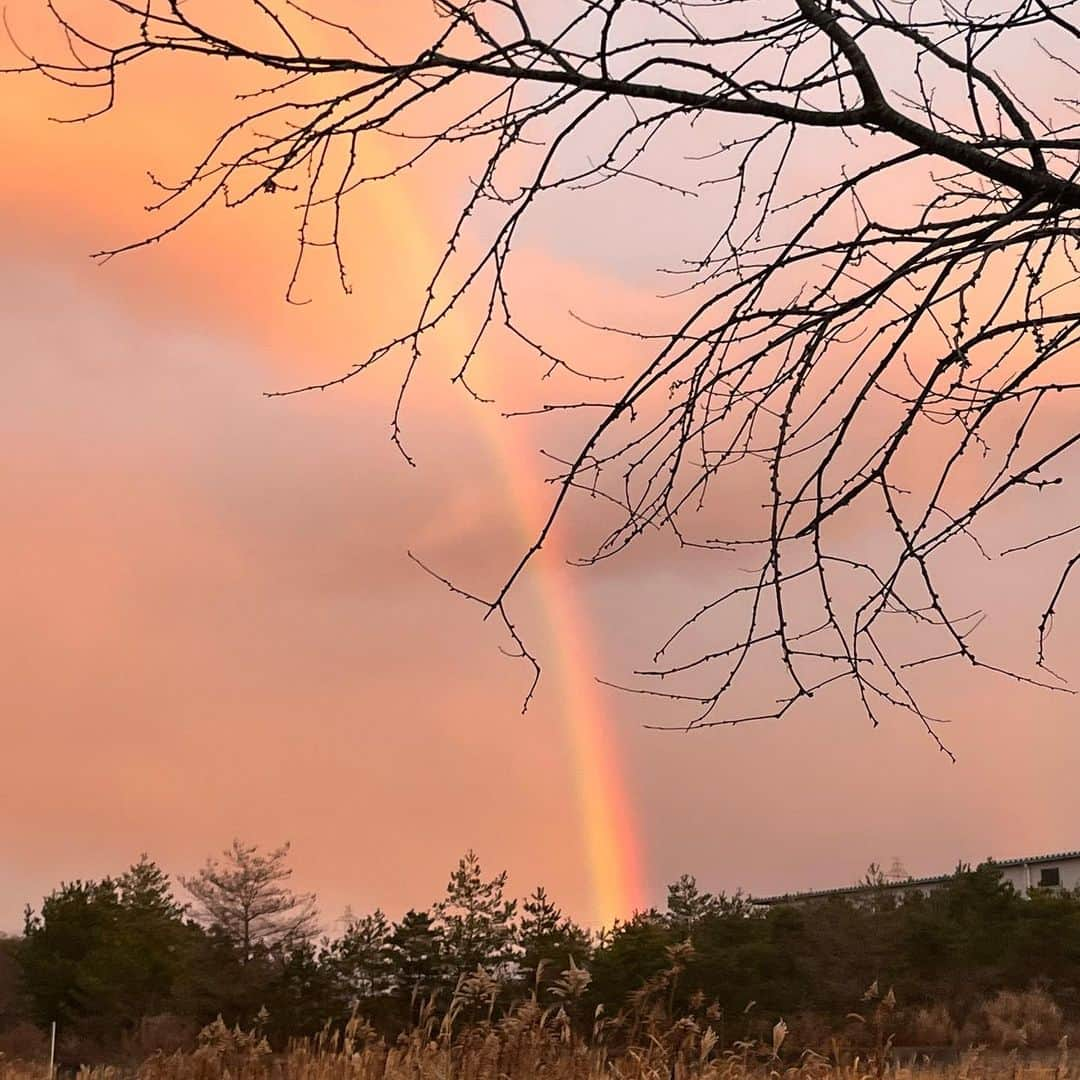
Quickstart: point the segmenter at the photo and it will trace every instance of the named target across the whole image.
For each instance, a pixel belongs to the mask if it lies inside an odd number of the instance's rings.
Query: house
[[[1004,860],[987,860],[1002,873],[1002,878],[1023,895],[1036,888],[1069,890],[1080,889],[1080,850]],[[952,878],[953,874],[915,878],[908,874],[895,859],[893,866],[875,882],[865,882],[851,886],[752,898],[752,903],[761,906],[804,902],[835,897],[845,897],[855,900],[885,891],[902,894],[913,891],[928,893],[944,885]]]

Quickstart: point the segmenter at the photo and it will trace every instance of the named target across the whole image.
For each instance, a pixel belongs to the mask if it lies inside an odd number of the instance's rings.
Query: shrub
[[[941,1003],[917,1009],[911,1021],[911,1039],[916,1046],[941,1047],[955,1045],[958,1033],[956,1026],[946,1007]]]
[[[37,1027],[27,1021],[20,1021],[0,1033],[0,1057],[28,1062],[47,1060],[49,1041],[47,1035]]]
[[[1023,992],[1004,990],[980,1006],[974,1019],[979,1036],[992,1046],[1008,1049],[1024,1047],[1043,1048],[1056,1045],[1063,1035],[1063,1020],[1062,1011],[1045,990],[1033,989]]]
[[[144,1017],[127,1041],[126,1056],[131,1059],[140,1061],[157,1052],[168,1054],[195,1049],[199,1026],[194,1020],[169,1013],[162,1014]]]

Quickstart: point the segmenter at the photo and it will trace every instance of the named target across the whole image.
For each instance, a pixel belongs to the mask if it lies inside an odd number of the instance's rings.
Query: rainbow
[[[595,676],[600,667],[589,618],[571,581],[558,537],[554,532],[545,542],[546,560],[533,566],[533,578],[548,637],[555,650],[554,664],[544,656],[546,680],[554,666],[560,700],[559,705],[581,817],[583,852],[589,871],[592,902],[591,922],[594,927],[608,927],[642,907],[645,895],[642,853],[613,720]],[[512,423],[493,416],[481,422],[481,435],[495,456],[506,496],[513,509],[523,544],[531,544],[549,509],[527,493],[536,484],[535,469],[528,459],[532,452],[515,433]],[[419,224],[414,204],[400,192],[385,187],[379,194],[385,202],[381,208],[394,221],[405,263],[417,267],[417,279],[436,264],[431,257],[436,247]],[[464,339],[454,336],[453,349],[464,357],[468,347]]]
[[[624,769],[611,715],[595,676],[600,667],[589,619],[568,572],[566,555],[555,531],[545,540],[546,563],[534,565],[536,588],[548,632],[548,640],[553,643],[562,717],[581,818],[584,853],[591,877],[593,925],[609,927],[644,906],[643,860],[631,801],[624,779]],[[533,476],[525,448],[508,421],[496,435],[493,420],[484,424],[486,440],[496,451],[502,470],[504,488],[514,508],[524,541],[531,544],[549,507],[529,504],[523,494]]]
[[[617,918],[625,918],[644,905],[643,862],[631,802],[624,782],[620,751],[614,733],[612,719],[595,680],[596,665],[589,622],[571,585],[561,569],[557,580],[551,571],[544,572],[543,595],[553,641],[558,642],[558,664],[563,717],[583,824],[585,853],[590,868],[595,924],[610,927]]]
[[[624,778],[625,771],[607,702],[594,677],[600,665],[587,614],[571,581],[557,535],[550,536],[545,545],[546,559],[535,564],[530,578],[554,657],[543,655],[545,691],[554,683],[558,691],[558,710],[563,724],[570,769],[579,805],[583,853],[590,877],[592,926],[608,926],[642,906],[644,894],[639,834]],[[548,509],[536,495],[535,451],[524,443],[511,424],[491,416],[481,421],[479,433],[493,455],[524,546],[531,543]],[[416,199],[411,198],[403,180],[370,188],[375,213],[391,223],[401,262],[412,268],[411,276],[420,281],[432,270],[439,247],[418,217]],[[444,331],[453,351],[463,357],[469,347],[463,337],[452,339],[453,330]],[[330,47],[331,32],[317,26],[309,27],[311,38]],[[381,166],[374,147],[367,147],[367,166],[374,174]]]

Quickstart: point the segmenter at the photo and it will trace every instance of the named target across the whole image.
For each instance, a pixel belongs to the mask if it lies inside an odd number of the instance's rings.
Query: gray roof
[[[954,875],[950,873],[941,875],[885,881],[880,885],[859,884],[825,889],[784,893],[763,897],[751,897],[751,903],[766,905],[798,900],[805,900],[859,894],[875,889],[901,890],[943,884]],[[1012,859],[987,859],[986,862],[1004,868],[1080,859],[1080,850],[1067,851]]]

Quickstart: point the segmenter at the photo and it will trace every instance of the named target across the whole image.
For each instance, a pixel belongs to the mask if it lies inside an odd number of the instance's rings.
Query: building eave
[[[751,903],[758,906],[770,906],[783,903],[859,895],[880,890],[893,892],[942,885],[954,877],[954,873],[893,881],[885,881],[879,884],[859,884],[835,888],[786,893],[763,897],[751,897]],[[987,859],[982,865],[992,865],[1002,869],[1037,865],[1075,859],[1080,860],[1080,849],[1011,859]]]

